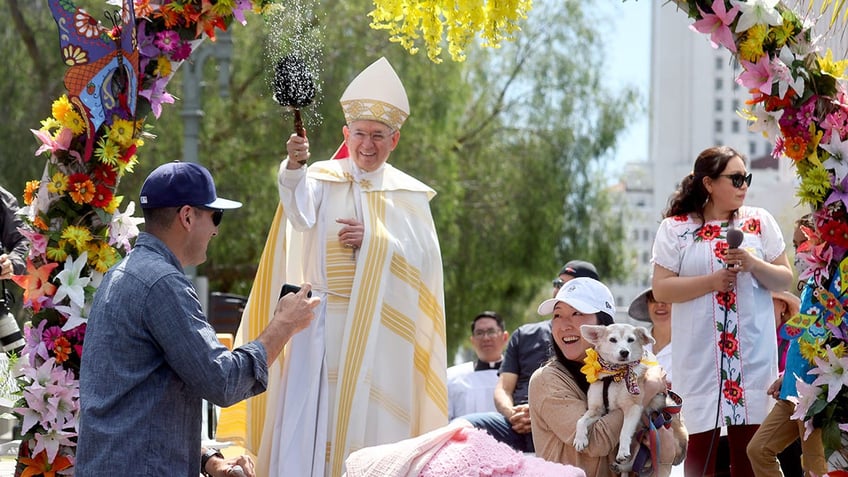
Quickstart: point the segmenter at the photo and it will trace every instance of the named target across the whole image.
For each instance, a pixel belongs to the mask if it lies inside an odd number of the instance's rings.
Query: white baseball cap
[[[564,302],[582,313],[594,313],[603,312],[613,317],[615,316],[615,301],[611,292],[602,282],[586,277],[580,277],[567,281],[554,298],[546,300],[540,304],[537,311],[539,315],[548,315],[553,313],[556,302]]]

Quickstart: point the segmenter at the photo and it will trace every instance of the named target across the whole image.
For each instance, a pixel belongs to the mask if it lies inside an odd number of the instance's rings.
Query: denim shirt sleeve
[[[265,391],[268,379],[266,349],[257,342],[251,342],[231,352],[218,341],[214,329],[207,321],[191,282],[182,274],[175,273],[164,276],[153,285],[147,297],[146,309],[156,311],[145,319],[145,326],[161,348],[165,360],[192,393],[218,405],[226,407]]]

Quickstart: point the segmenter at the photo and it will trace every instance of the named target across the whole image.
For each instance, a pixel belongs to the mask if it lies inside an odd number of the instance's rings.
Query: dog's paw
[[[615,462],[610,464],[610,468],[614,473],[619,474],[627,473],[632,471],[633,467],[632,462],[629,461],[625,462]]]
[[[588,436],[584,435],[580,435],[576,435],[574,440],[573,445],[576,451],[581,452],[587,448],[588,444]]]

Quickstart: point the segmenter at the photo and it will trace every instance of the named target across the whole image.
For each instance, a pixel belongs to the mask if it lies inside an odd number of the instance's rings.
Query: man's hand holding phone
[[[305,283],[300,287],[293,285],[284,285],[281,291],[281,295],[275,307],[273,318],[266,328],[256,339],[265,346],[269,366],[274,362],[286,343],[290,340],[293,335],[309,326],[314,317],[313,309],[320,303],[320,298],[311,296],[311,284]]]

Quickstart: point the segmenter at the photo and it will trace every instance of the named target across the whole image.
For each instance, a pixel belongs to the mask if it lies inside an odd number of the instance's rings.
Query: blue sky
[[[604,57],[606,83],[608,87],[622,88],[628,85],[636,87],[640,92],[645,109],[644,113],[636,116],[620,139],[618,149],[613,156],[614,165],[617,169],[628,161],[648,159],[648,128],[647,105],[649,89],[650,63],[651,0],[600,0],[595,2],[607,21],[599,29],[606,37]]]

